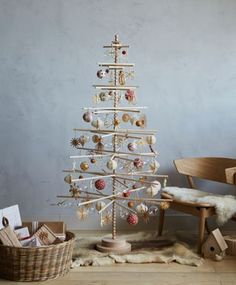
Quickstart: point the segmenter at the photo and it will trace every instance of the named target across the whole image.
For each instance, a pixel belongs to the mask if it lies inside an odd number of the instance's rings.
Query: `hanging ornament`
[[[127,217],[127,220],[128,224],[133,225],[139,224],[138,223],[138,216],[135,214],[134,213],[130,213]]]
[[[117,162],[114,160],[112,159],[108,161],[107,164],[107,168],[110,170],[115,170],[117,167]]]
[[[108,68],[105,70],[108,75],[109,72],[109,68]]]
[[[126,50],[122,50],[122,55],[127,55],[127,51]]]
[[[135,204],[133,203],[135,202],[129,201],[127,204],[129,208],[134,208]]]
[[[148,211],[148,207],[144,204],[142,203],[138,205],[137,204],[136,209],[138,213],[142,213]]]
[[[105,92],[101,92],[100,94],[99,92],[99,96],[100,100],[104,102],[105,101],[107,101],[108,97],[106,93]]]
[[[88,111],[89,112],[84,113],[83,115],[83,119],[84,121],[89,123],[90,122],[92,121],[93,117],[92,113]]]
[[[96,206],[95,206],[97,211],[99,211],[103,209],[106,205],[106,203],[102,201],[98,201],[96,204]]]
[[[90,161],[93,165],[94,164],[96,163],[96,159],[95,158],[91,158]]]
[[[126,113],[125,112],[122,116],[122,121],[126,123],[127,122],[130,120],[130,115]]]
[[[142,160],[139,158],[135,158],[133,162],[134,166],[138,169],[142,168],[144,164],[143,160]]]
[[[140,117],[137,121],[135,121],[136,126],[143,128],[147,127],[146,126],[146,121],[147,123],[146,118],[146,117],[144,114],[141,116]]]
[[[78,188],[75,183],[72,185],[70,185],[70,189],[69,192],[71,193],[72,197],[77,198],[78,198],[80,193]]]
[[[170,206],[169,202],[164,202],[166,201],[160,203],[160,208],[164,210],[168,209]]]
[[[119,71],[119,84],[123,86],[123,84],[124,86],[126,82],[125,78],[125,74],[124,71]]]
[[[115,128],[117,128],[120,124],[120,122],[118,118],[116,118],[115,120],[114,118],[114,123],[113,123]]]
[[[79,143],[83,146],[87,143],[89,139],[87,138],[89,137],[87,137],[83,135],[79,137]]]
[[[159,161],[154,160],[156,161],[151,162],[149,166],[149,167],[153,174],[155,174],[158,170],[160,166],[161,165],[157,162]]]
[[[156,137],[153,135],[148,135],[150,136],[146,136],[146,140],[147,144],[152,145],[156,143]]]
[[[151,206],[149,207],[149,211],[148,211],[150,216],[157,216],[158,212],[158,207],[156,206]]]
[[[80,166],[81,170],[86,171],[89,169],[89,164],[85,161],[83,162],[81,162]]]
[[[88,210],[84,207],[79,207],[76,212],[77,212],[77,215],[80,220],[85,220],[83,219],[87,218],[88,214]]]
[[[71,146],[76,147],[80,144],[80,142],[78,138],[72,138],[70,142]]]
[[[97,73],[97,77],[101,79],[105,77],[106,75],[106,71],[102,70],[98,70]]]
[[[128,102],[133,103],[136,101],[136,97],[134,91],[135,90],[128,89],[125,94],[125,98]]]
[[[134,142],[130,142],[127,146],[129,151],[133,151],[132,152],[136,150],[137,148],[137,144]]]
[[[161,183],[159,181],[155,180],[146,190],[146,191],[149,195],[153,197],[154,196],[158,194],[158,193],[161,189]]]
[[[70,174],[64,177],[64,181],[69,184],[73,183],[72,182],[72,176]]]
[[[97,152],[97,153],[102,154],[104,150],[104,144],[100,142],[98,142],[95,148],[96,148]]]
[[[103,179],[99,179],[95,181],[95,186],[97,190],[103,190],[105,188],[106,184],[105,180]]]
[[[98,129],[102,128],[104,126],[104,122],[99,118],[94,120],[93,120],[91,124],[92,126]]]
[[[130,197],[131,193],[131,191],[129,190],[124,190],[123,193],[123,197],[127,197],[125,198]]]
[[[112,219],[112,217],[111,213],[107,212],[104,216],[101,216],[101,226],[106,225],[110,223],[111,223]]]
[[[93,135],[92,137],[92,141],[95,143],[97,143],[101,141],[101,137],[97,135]]]

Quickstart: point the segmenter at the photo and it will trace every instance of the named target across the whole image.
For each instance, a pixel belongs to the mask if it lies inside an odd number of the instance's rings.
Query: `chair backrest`
[[[230,184],[235,184],[234,181],[227,180],[225,171],[228,168],[236,167],[236,159],[227,158],[219,157],[204,157],[200,158],[192,158],[180,159],[174,160],[174,163],[178,172],[185,175],[218,182]]]

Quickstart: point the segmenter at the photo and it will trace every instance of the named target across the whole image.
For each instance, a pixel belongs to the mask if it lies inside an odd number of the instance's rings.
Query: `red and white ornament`
[[[125,94],[125,99],[130,102],[135,102],[136,98],[134,91],[130,89],[128,89]]]
[[[134,213],[130,213],[127,217],[127,220],[128,224],[133,225],[139,224],[138,223],[138,216],[135,214]]]
[[[139,158],[135,158],[133,162],[134,166],[138,169],[142,168],[144,164],[143,160]]]
[[[97,190],[103,190],[105,188],[106,184],[105,180],[103,179],[99,179],[95,181],[95,186]]]
[[[131,191],[130,190],[126,190],[124,191],[123,192],[123,197],[127,197],[126,198],[130,196],[131,195]]]
[[[137,144],[134,142],[130,142],[127,146],[129,151],[133,151],[132,152],[136,150],[137,148]]]

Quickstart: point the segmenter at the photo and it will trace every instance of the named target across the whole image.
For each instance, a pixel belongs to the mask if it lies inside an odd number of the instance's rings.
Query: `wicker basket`
[[[73,247],[75,238],[74,234],[70,232],[66,232],[66,238],[65,242],[59,244],[42,247],[16,247],[0,245],[0,277],[11,280],[18,281],[41,281],[58,277],[65,274],[69,271],[71,263]]]

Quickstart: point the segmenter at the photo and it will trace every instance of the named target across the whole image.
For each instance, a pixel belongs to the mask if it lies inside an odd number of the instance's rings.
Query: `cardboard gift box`
[[[57,237],[64,241],[65,237],[65,234],[66,230],[65,223],[61,221],[31,221],[29,222],[23,221],[22,226],[24,227],[28,227],[30,234],[31,235],[35,234],[35,233],[42,225],[46,225],[55,235]]]

